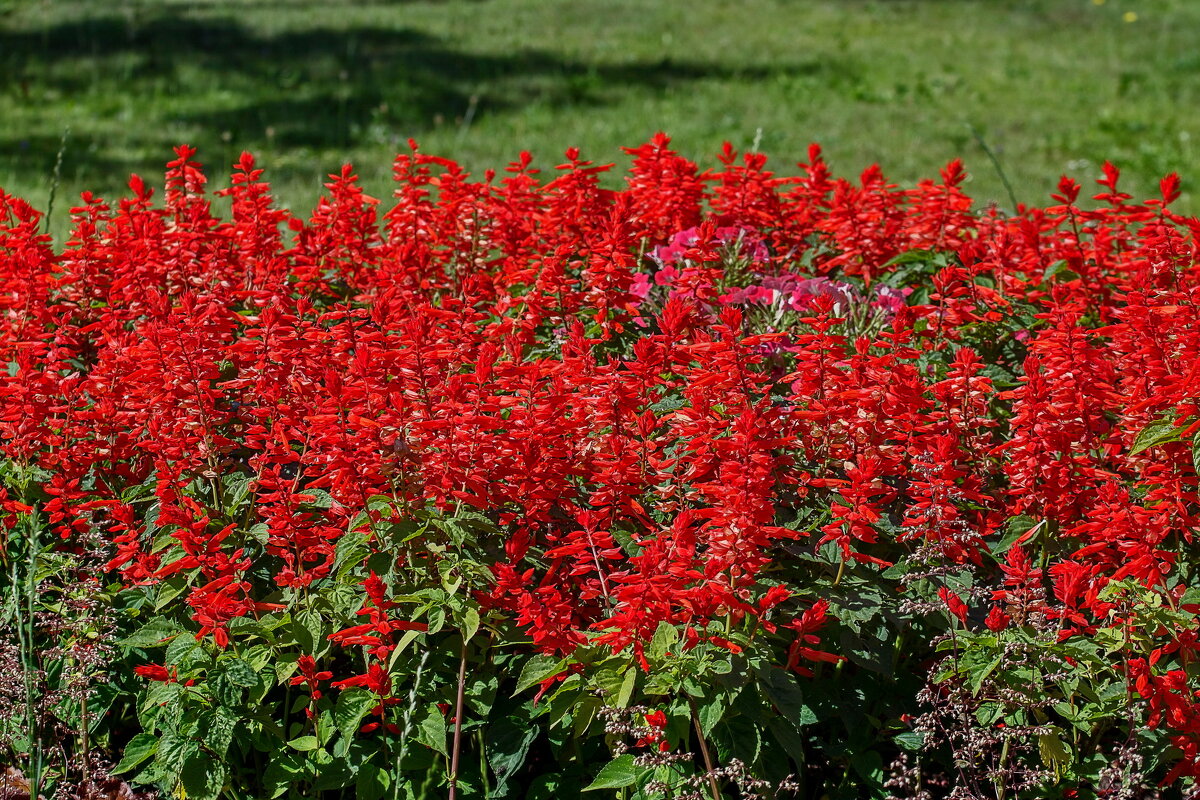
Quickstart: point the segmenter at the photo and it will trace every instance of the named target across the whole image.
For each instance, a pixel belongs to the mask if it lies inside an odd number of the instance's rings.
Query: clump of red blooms
[[[802,674],[841,655],[820,637],[830,605],[803,585],[778,585],[769,575],[794,552],[830,543],[843,569],[886,569],[903,549],[933,543],[949,564],[978,565],[1013,517],[1027,516],[1062,544],[1048,563],[1033,561],[1029,536],[1007,549],[1001,583],[984,603],[943,588],[939,594],[956,625],[1001,631],[1039,609],[1066,639],[1124,624],[1104,587],[1125,579],[1190,616],[1191,626],[1156,630],[1113,658],[1182,755],[1167,778],[1200,775],[1200,697],[1184,666],[1197,658],[1200,606],[1184,603],[1180,551],[1191,546],[1200,511],[1190,438],[1200,426],[1200,222],[1172,213],[1179,180],[1164,179],[1161,198],[1135,204],[1107,164],[1093,209],[1079,205],[1080,186],[1065,178],[1051,207],[973,213],[957,161],[936,180],[901,190],[871,167],[856,182],[833,178],[815,146],[797,178],[773,175],[764,156],[724,150],[718,171],[702,172],[659,135],[636,149],[622,189],[603,188],[601,167],[571,151],[545,180],[527,155],[481,180],[415,147],[395,160],[395,198],[385,211],[344,167],[308,219],[277,208],[250,154],[234,165],[229,221],[215,217],[192,148],[178,147],[160,205],[140,177],[115,205],[85,192],[66,245],[56,250],[28,203],[0,192],[0,445],[4,458],[47,470],[45,514],[66,546],[88,526],[102,526],[115,548],[108,568],[133,586],[189,575],[186,603],[198,638],[228,646],[231,621],[280,608],[272,592],[328,580],[341,536],[408,507],[477,510],[498,525],[492,589],[476,601],[521,628],[540,652],[567,655],[586,643],[629,653],[646,667],[645,647],[664,621],[680,630],[684,649],[704,642],[738,651],[724,624],[751,620],[786,639],[786,667]],[[363,650],[367,669],[327,685],[362,686],[395,703],[386,667],[399,631],[420,630],[374,574],[362,584],[361,623],[330,637],[343,648]],[[252,475],[253,518],[229,523],[186,485],[231,474]],[[303,655],[293,682],[317,698],[333,674]],[[158,512],[153,529],[123,491],[150,480]],[[1155,423],[1179,428],[1155,447],[1135,448],[1135,437]],[[904,255],[923,251],[948,256],[906,279]],[[1020,349],[1005,382],[988,340]],[[5,528],[29,507],[4,497]],[[794,523],[809,506],[827,513],[815,527]],[[136,669],[152,681],[176,680],[164,666]],[[397,499],[391,512],[368,506],[380,494]],[[313,490],[329,493],[330,507],[315,510]],[[1035,312],[1012,333],[1018,306]],[[253,576],[273,564],[270,584]]]

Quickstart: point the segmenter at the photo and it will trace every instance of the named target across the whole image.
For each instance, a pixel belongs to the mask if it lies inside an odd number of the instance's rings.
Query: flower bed
[[[1164,178],[1161,198],[1135,204],[1106,164],[1094,210],[1079,207],[1080,186],[1064,178],[1052,207],[973,213],[958,162],[911,189],[896,188],[872,167],[856,183],[832,177],[814,146],[799,178],[775,177],[761,155],[723,152],[721,170],[702,174],[661,136],[636,149],[622,191],[601,188],[599,167],[572,152],[545,180],[524,153],[504,174],[475,181],[452,162],[413,150],[395,160],[395,202],[384,213],[345,167],[307,220],[276,208],[250,155],[234,166],[231,220],[217,220],[190,148],[169,164],[162,205],[139,177],[116,206],[84,194],[69,242],[56,251],[28,204],[0,192],[0,430],[5,596],[0,693],[0,760],[13,764],[8,791],[79,796],[156,789],[195,798],[576,796],[801,797],[1142,797],[1160,785],[1187,788],[1200,773],[1200,704],[1194,686],[1200,594],[1194,583],[1200,371],[1196,221],[1171,214],[1179,179]]]

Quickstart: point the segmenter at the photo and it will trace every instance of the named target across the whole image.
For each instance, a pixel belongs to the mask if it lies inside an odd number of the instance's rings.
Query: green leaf
[[[312,496],[313,500],[305,504],[312,507],[320,509],[327,509],[333,506],[333,499],[329,492],[322,489],[307,487],[303,493]]]
[[[1068,282],[1080,279],[1080,275],[1066,266],[1067,262],[1064,260],[1059,260],[1046,269],[1043,274],[1043,281],[1048,281],[1052,278],[1056,278],[1062,282]]]
[[[463,636],[465,641],[470,641],[478,631],[481,623],[480,616],[478,610],[473,607],[469,607],[465,612],[463,626]]]
[[[573,710],[573,730],[576,740],[581,739],[593,721],[601,704],[598,698],[593,696],[585,696],[578,702]]]
[[[662,659],[678,641],[678,631],[669,623],[663,620],[658,626],[647,649],[647,654],[654,659]]]
[[[122,759],[112,771],[116,773],[122,773],[130,770],[155,754],[158,748],[159,741],[157,737],[148,733],[139,733],[134,736],[125,747]]]
[[[803,763],[805,758],[805,742],[797,728],[789,722],[773,714],[768,720],[767,727],[774,739],[778,749],[771,752],[777,753],[780,749],[797,764]]]
[[[355,529],[341,537],[336,545],[334,567],[339,582],[345,581],[346,577],[352,570],[357,569],[371,552],[366,544],[367,536],[362,532]]]
[[[867,750],[855,754],[851,759],[850,764],[858,774],[875,787],[882,788],[883,772],[883,766],[882,759],[879,753],[873,750]]]
[[[236,658],[224,663],[224,671],[230,682],[234,685],[245,688],[252,688],[258,685],[258,675],[252,666],[240,658]]]
[[[626,669],[625,675],[616,699],[616,706],[619,708],[626,708],[630,703],[635,690],[637,679],[637,670],[631,666]]]
[[[1070,763],[1071,759],[1062,740],[1056,733],[1038,735],[1038,745],[1039,753],[1044,764],[1054,770],[1056,775],[1061,773],[1062,767]]]
[[[636,766],[633,754],[625,754],[618,757],[603,767],[591,784],[585,787],[583,791],[624,788],[634,785],[646,769]]]
[[[311,735],[305,735],[286,742],[288,746],[300,752],[307,752],[315,750],[320,746],[316,737]]]
[[[522,668],[513,696],[521,693],[533,686],[563,671],[565,663],[562,659],[543,654],[537,654],[530,658]]]
[[[303,652],[316,656],[323,652],[326,648],[324,623],[319,613],[306,609],[298,612],[291,628],[292,634]]]
[[[154,610],[159,611],[165,607],[185,590],[191,586],[192,582],[185,575],[176,575],[159,584],[155,592],[154,605]]]
[[[768,667],[758,673],[761,682],[760,686],[767,698],[778,710],[780,714],[798,728],[818,722],[815,712],[804,702],[804,693],[791,673],[781,668]]]
[[[242,702],[244,689],[234,683],[226,671],[215,671],[207,678],[206,683],[219,703],[227,707],[239,706]]]
[[[250,488],[253,482],[253,476],[249,475],[238,474],[232,476],[226,475],[223,480],[225,507],[227,516],[233,516],[238,513],[250,495]]]
[[[427,634],[434,634],[440,631],[444,627],[446,616],[446,609],[444,605],[439,604],[428,609],[427,623],[428,627]]]
[[[119,646],[126,648],[133,648],[146,649],[165,645],[172,639],[183,632],[182,628],[175,622],[165,618],[159,617],[152,620],[129,636],[117,642]]]
[[[1158,445],[1179,440],[1183,427],[1177,426],[1174,419],[1163,419],[1150,424],[1140,431],[1132,444],[1129,455],[1134,455]]]
[[[363,720],[378,703],[378,698],[371,692],[360,687],[352,687],[342,691],[338,698],[334,712],[334,719],[338,730],[343,738],[350,739],[354,737]]]
[[[197,752],[190,755],[184,762],[180,777],[189,800],[215,800],[222,790],[225,778],[225,765],[201,753]]]
[[[496,795],[503,796],[509,781],[515,777],[525,762],[532,744],[539,734],[541,729],[527,718],[525,708],[519,708],[508,715],[488,724],[485,730],[485,752],[488,765],[497,778]]]
[[[687,402],[685,398],[679,395],[671,395],[651,405],[649,409],[657,415],[663,415],[680,409],[686,406]]]
[[[195,660],[207,660],[207,655],[203,650],[202,645],[192,636],[175,636],[167,646],[164,657],[164,665],[178,667],[180,672],[186,672]]]
[[[359,769],[355,785],[355,796],[361,800],[378,800],[385,797],[391,785],[393,778],[389,770],[380,767],[372,763],[366,763]]]
[[[991,660],[987,666],[980,670],[973,671],[970,678],[970,684],[973,696],[978,696],[986,680],[1001,664],[1003,660],[1003,656],[996,656]]]
[[[761,752],[762,744],[762,732],[758,723],[743,714],[733,714],[725,716],[721,723],[712,730],[711,737],[719,752],[722,760],[726,760],[730,757],[736,757],[749,764],[756,762]],[[798,724],[792,721],[793,726]]]
[[[418,725],[416,739],[445,756],[449,756],[446,739],[447,733],[445,718],[436,704],[430,704],[425,715]]]
[[[214,711],[205,713],[199,720],[199,733],[207,749],[219,757],[224,757],[232,739],[238,720],[234,713],[224,706],[218,706]]]
[[[157,776],[154,780],[168,779],[172,782],[178,778],[185,763],[199,750],[198,743],[182,735],[167,734],[160,738],[153,765],[151,771]]]
[[[296,783],[304,778],[305,770],[304,757],[296,753],[285,751],[275,751],[263,774],[263,782],[267,798],[274,798],[283,794]]]
[[[724,695],[717,695],[716,697],[697,707],[697,714],[703,734],[708,737],[716,726],[720,722],[727,709],[726,699]]]
[[[425,635],[426,631],[416,630],[409,630],[404,632],[397,644],[394,653],[398,655],[406,650],[409,645],[419,637]]]
[[[1005,535],[991,547],[990,553],[997,559],[1007,553],[1018,539],[1025,535],[1037,525],[1038,521],[1032,517],[1024,515],[1018,515],[1008,519],[1005,525]]]

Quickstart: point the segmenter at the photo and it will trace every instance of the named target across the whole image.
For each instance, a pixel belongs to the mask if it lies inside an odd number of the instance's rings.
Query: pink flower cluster
[[[905,303],[905,298],[912,289],[900,290],[885,286],[878,286],[866,296],[852,284],[823,277],[805,277],[791,272],[777,275],[755,276],[758,282],[728,289],[716,299],[720,305],[760,305],[774,308],[780,311],[804,312],[813,309],[817,298],[828,297],[832,302],[833,314],[844,314],[869,300],[870,313],[879,315],[884,322],[890,321]],[[699,226],[676,232],[666,244],[655,248],[650,255],[660,268],[652,274],[643,272],[635,273],[631,293],[640,300],[645,300],[656,286],[669,288],[669,297],[680,295],[676,283],[695,269],[692,258],[704,235]],[[752,264],[764,264],[770,260],[770,253],[766,245],[752,228],[740,224],[715,228],[709,243],[718,247],[736,245],[736,257],[748,259]]]

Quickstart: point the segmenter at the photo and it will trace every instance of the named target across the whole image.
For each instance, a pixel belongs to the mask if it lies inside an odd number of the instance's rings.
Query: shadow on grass
[[[554,110],[616,102],[627,91],[671,92],[698,81],[758,81],[786,75],[835,79],[846,70],[827,60],[738,69],[695,59],[590,63],[531,48],[505,53],[465,52],[438,38],[412,29],[355,28],[340,30],[320,27],[268,36],[230,17],[196,19],[185,16],[190,4],[165,6],[137,5],[135,14],[95,16],[28,31],[0,30],[0,67],[8,77],[0,87],[47,130],[54,130],[56,105],[77,120],[65,166],[68,176],[118,175],[140,165],[147,152],[169,157],[169,147],[183,137],[209,154],[228,154],[229,149],[339,151],[372,144],[395,147],[432,129],[517,111],[538,103]],[[0,133],[0,173],[37,178],[47,175],[59,148],[59,136],[22,136],[18,133]],[[82,111],[90,122],[77,123]]]

